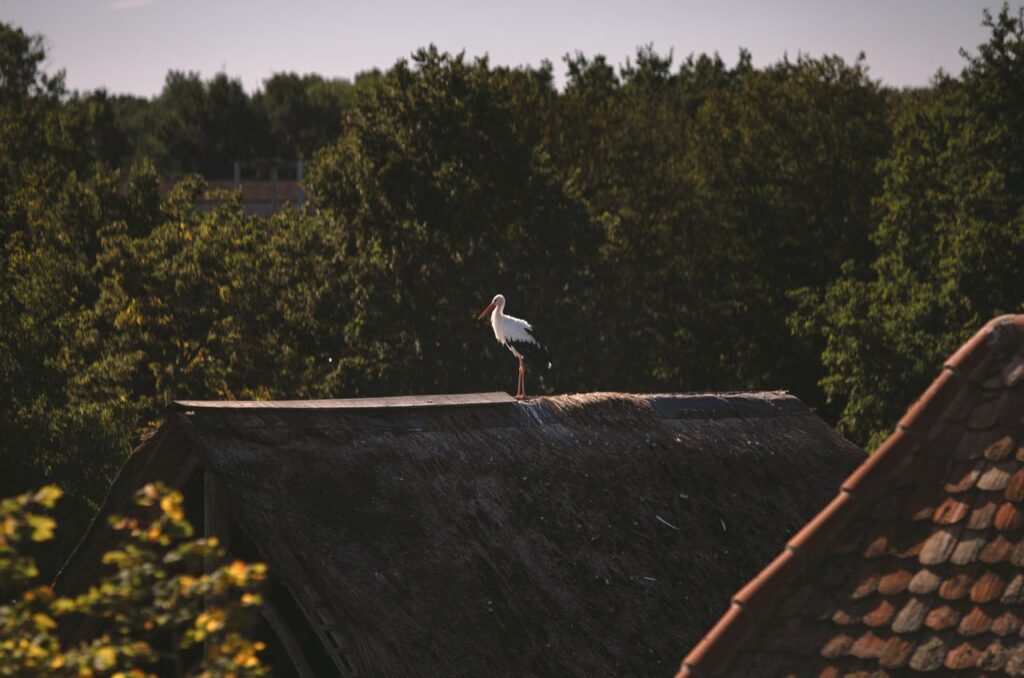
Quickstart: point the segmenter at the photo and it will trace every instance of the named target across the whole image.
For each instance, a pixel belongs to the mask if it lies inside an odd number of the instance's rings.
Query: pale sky
[[[66,69],[68,86],[79,91],[105,87],[113,93],[158,94],[169,69],[197,71],[207,78],[220,71],[241,79],[250,93],[275,71],[315,72],[330,77],[351,78],[358,72],[376,67],[384,70],[419,47],[434,43],[442,50],[477,55],[489,54],[493,65],[539,65],[544,58],[552,61],[560,84],[564,71],[561,59],[567,53],[604,54],[612,64],[621,64],[641,45],[652,43],[659,54],[674,50],[677,62],[689,54],[718,52],[727,64],[734,65],[740,46],[751,50],[755,66],[771,64],[785,55],[835,53],[850,61],[865,51],[871,76],[893,86],[925,85],[939,68],[956,75],[964,65],[958,48],[973,50],[988,37],[981,25],[983,7],[996,14],[1002,2],[990,0],[672,0],[522,0],[502,3],[477,0],[444,0],[409,2],[377,0],[0,0],[0,20],[46,36],[49,54],[48,70]]]

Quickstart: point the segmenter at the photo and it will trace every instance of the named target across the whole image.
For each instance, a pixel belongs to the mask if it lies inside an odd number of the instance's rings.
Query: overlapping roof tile
[[[727,613],[685,658],[677,678],[701,678],[726,675],[785,676],[912,675],[916,673],[1024,676],[1024,410],[1024,316],[1004,316],[990,322],[948,361],[939,377],[906,414],[890,437],[843,485],[838,497],[791,540],[782,554],[735,596]]]

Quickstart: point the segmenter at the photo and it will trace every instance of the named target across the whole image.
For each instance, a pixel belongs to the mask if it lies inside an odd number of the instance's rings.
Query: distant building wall
[[[278,171],[276,167],[270,168],[270,179],[242,179],[240,163],[234,163],[234,179],[205,179],[207,189],[197,204],[201,209],[210,209],[223,200],[217,195],[223,191],[233,191],[240,190],[242,202],[246,211],[254,214],[269,215],[282,209],[285,204],[300,205],[305,202],[305,193],[302,187],[303,173],[303,164],[301,160],[287,165],[295,168],[296,179],[278,179]],[[171,180],[162,180],[161,185],[163,193],[168,193],[173,187],[175,182]]]

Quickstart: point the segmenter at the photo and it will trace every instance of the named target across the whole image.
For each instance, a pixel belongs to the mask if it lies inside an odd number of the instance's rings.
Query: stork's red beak
[[[477,318],[477,320],[484,318],[494,308],[495,304],[492,302],[481,312]]]

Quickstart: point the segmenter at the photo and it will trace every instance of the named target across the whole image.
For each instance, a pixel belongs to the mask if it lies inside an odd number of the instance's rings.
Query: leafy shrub
[[[258,589],[266,574],[266,565],[235,560],[223,565],[224,552],[215,538],[194,538],[192,525],[185,519],[182,494],[158,484],[148,484],[136,493],[137,515],[111,517],[111,526],[119,538],[119,547],[104,554],[102,562],[110,568],[100,581],[77,595],[60,596],[48,585],[35,583],[39,573],[33,558],[25,553],[24,546],[53,539],[56,523],[47,513],[63,494],[55,485],[0,501],[0,590],[6,603],[0,606],[0,676],[146,676],[165,675],[238,678],[266,675],[267,669],[258,656],[264,645],[245,636],[262,601]]]

